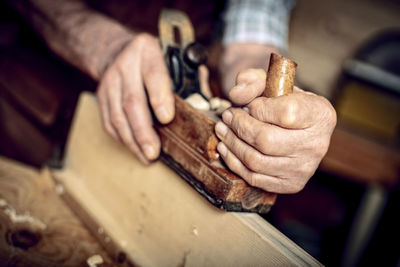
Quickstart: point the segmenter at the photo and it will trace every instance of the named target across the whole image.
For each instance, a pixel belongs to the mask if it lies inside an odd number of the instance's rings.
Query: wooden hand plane
[[[229,170],[219,157],[216,148],[219,141],[214,132],[214,127],[218,117],[214,114],[196,109],[183,100],[194,94],[198,94],[207,101],[200,89],[198,70],[198,66],[205,63],[206,59],[205,49],[199,44],[194,41],[194,31],[189,19],[184,13],[174,10],[167,9],[162,11],[159,21],[159,36],[166,63],[169,70],[175,93],[175,117],[172,122],[166,125],[157,125],[156,127],[160,135],[162,146],[161,160],[178,173],[181,177],[210,202],[217,207],[229,211],[245,211],[263,213],[268,212],[275,201],[277,195],[251,186],[244,180]],[[292,92],[295,71],[297,64],[281,56],[273,54],[270,60],[270,66],[264,96],[271,97],[286,94]]]

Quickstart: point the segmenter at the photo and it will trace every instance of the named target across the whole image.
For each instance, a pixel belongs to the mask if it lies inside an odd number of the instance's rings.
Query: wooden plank
[[[48,170],[40,173],[35,169],[7,159],[0,156],[0,266],[88,266],[87,259],[98,254],[103,260],[103,266],[110,266],[114,264],[100,245],[59,197],[56,192],[56,188]]]
[[[80,205],[81,214],[87,221],[91,221],[93,232],[98,232],[96,224],[100,226],[115,243],[126,252],[129,260],[133,263],[143,266],[310,266],[317,266],[321,264],[256,214],[236,213],[228,213],[214,207],[164,164],[157,162],[148,167],[143,166],[122,146],[107,136],[102,129],[96,101],[93,95],[85,94],[81,98],[69,141],[65,170],[53,172],[57,181],[63,185],[73,201]]]

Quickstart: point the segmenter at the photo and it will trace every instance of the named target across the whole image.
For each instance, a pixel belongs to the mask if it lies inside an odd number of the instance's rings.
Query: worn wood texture
[[[207,161],[218,160],[218,155],[216,149],[218,143],[218,139],[214,132],[215,122],[207,116],[192,107],[181,98],[175,94],[175,99],[176,113],[173,121],[168,125],[158,127],[162,134],[164,127],[175,133],[177,137],[192,147]]]
[[[179,96],[175,96],[176,108],[176,114],[174,119],[170,124],[157,127],[160,135],[163,151],[173,159],[168,162],[171,165],[179,164],[178,169],[190,173],[190,176],[182,175],[186,180],[212,203],[218,207],[236,211],[249,210],[266,213],[274,203],[276,198],[276,194],[266,192],[248,185],[245,181],[234,174],[227,169],[218,158],[216,148],[218,140],[214,132],[215,123],[208,117],[183,101]]]
[[[59,197],[56,192],[56,188],[48,170],[40,173],[35,169],[7,159],[0,156],[0,266],[88,266],[87,259],[95,255],[100,255],[104,262],[103,266],[112,266],[113,262],[95,239]]]
[[[294,84],[297,65],[295,62],[280,55],[272,53],[270,57],[267,76],[266,80],[266,84],[263,96],[268,97],[275,97],[284,95],[292,93]]]
[[[264,191],[248,185],[245,181],[227,169],[219,157],[216,148],[219,141],[214,132],[215,122],[208,116],[193,108],[182,100],[179,96],[175,96],[176,115],[173,121],[167,125],[158,125],[157,128],[160,134],[163,152],[169,156],[170,160],[163,159],[177,171],[182,177],[215,206],[231,211],[252,211],[262,213],[267,213],[276,200],[276,194]],[[297,64],[283,56],[272,53],[270,57],[264,95],[270,98],[292,93]]]
[[[319,265],[318,262],[256,214],[238,213],[229,213],[216,208],[203,198],[175,173],[159,161],[147,167],[142,165],[121,145],[111,139],[103,131],[95,97],[91,95],[86,94],[81,97],[69,142],[65,169],[54,173],[57,181],[62,184],[75,204],[80,205],[81,217],[90,218],[93,232],[98,232],[98,226],[121,248],[125,251],[130,261],[142,266],[302,266]]]

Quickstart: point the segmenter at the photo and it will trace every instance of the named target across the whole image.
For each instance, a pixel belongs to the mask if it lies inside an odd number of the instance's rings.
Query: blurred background
[[[333,135],[330,148],[319,169],[303,191],[294,195],[280,195],[276,204],[265,218],[291,239],[327,266],[400,266],[400,250],[397,244],[400,237],[398,209],[400,205],[399,183],[400,171],[400,0],[338,0],[334,1],[298,0],[291,17],[289,57],[298,63],[298,83],[300,87],[320,94],[331,100],[338,112],[338,125]],[[47,164],[53,167],[61,167],[65,143],[79,93],[83,90],[95,90],[97,84],[53,55],[15,12],[0,1],[0,154],[37,167]]]
[[[400,266],[400,249],[396,244],[400,237],[400,220],[398,215],[400,203],[399,187],[400,165],[400,1],[350,0],[325,1],[311,0],[298,0],[291,19],[289,55],[298,63],[298,81],[300,86],[325,96],[333,103],[338,115],[338,124],[331,141],[330,149],[316,173],[304,190],[297,195],[280,195],[275,206],[267,217],[270,222],[327,266]]]

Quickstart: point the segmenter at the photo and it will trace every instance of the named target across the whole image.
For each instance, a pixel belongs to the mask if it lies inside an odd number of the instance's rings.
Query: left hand
[[[248,109],[230,108],[223,113],[223,122],[218,122],[215,129],[217,134],[221,141],[218,145],[218,151],[229,168],[244,179],[251,185],[274,193],[295,193],[301,190],[314,173],[328,148],[333,130],[336,124],[336,112],[328,100],[322,97],[295,87],[293,94],[272,98],[259,97],[264,90],[266,75],[265,71],[261,69],[249,69],[238,73],[236,86],[229,91],[229,97],[232,102],[238,105],[243,105]]]

